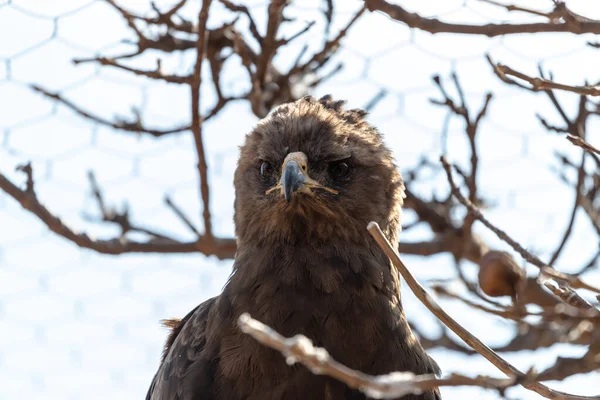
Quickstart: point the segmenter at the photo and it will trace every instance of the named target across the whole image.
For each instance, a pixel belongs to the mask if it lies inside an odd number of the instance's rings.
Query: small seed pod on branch
[[[479,265],[480,267],[478,277],[479,285],[482,291],[489,296],[493,297],[510,296],[515,300],[520,288],[523,283],[525,278],[525,272],[519,267],[510,254],[500,251],[493,250],[486,253],[481,259]]]

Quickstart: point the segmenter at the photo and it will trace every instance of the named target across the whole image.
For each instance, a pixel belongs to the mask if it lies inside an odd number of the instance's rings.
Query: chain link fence
[[[166,193],[201,226],[193,137],[187,132],[155,138],[120,132],[76,115],[70,109],[37,93],[30,85],[37,85],[60,95],[101,118],[133,120],[140,114],[147,125],[168,129],[189,119],[189,95],[184,87],[154,81],[90,63],[73,64],[72,60],[125,51],[133,35],[118,13],[104,1],[0,0],[0,139],[0,170],[13,180],[24,183],[24,176],[14,168],[31,160],[38,195],[44,204],[72,227],[100,237],[119,234],[117,227],[98,222],[87,174],[93,170],[108,202],[130,210],[131,219],[181,237],[182,224],[163,202]],[[547,98],[504,85],[494,75],[484,56],[488,52],[497,60],[533,72],[540,62],[562,80],[576,84],[597,79],[600,51],[587,46],[588,36],[562,35],[523,35],[493,38],[437,35],[411,30],[378,14],[367,14],[351,29],[335,59],[343,63],[343,70],[317,89],[317,95],[328,93],[349,100],[350,106],[361,107],[378,98],[369,118],[383,132],[402,169],[414,167],[424,155],[435,161],[443,151],[453,160],[468,160],[463,122],[428,101],[440,96],[430,77],[457,71],[466,92],[467,102],[478,110],[489,90],[495,94],[479,138],[481,163],[480,188],[491,204],[487,216],[542,256],[554,250],[568,221],[572,191],[557,178],[555,152],[578,154],[561,136],[548,134],[534,115],[557,118]],[[4,193],[0,195],[0,399],[142,399],[156,369],[166,332],[157,322],[164,317],[180,317],[204,299],[219,293],[231,269],[231,261],[196,255],[130,254],[112,257],[79,248],[52,233]],[[244,102],[232,103],[205,126],[215,234],[233,236],[233,175],[238,147],[256,120]],[[502,21],[508,15],[479,1],[407,1],[401,3],[426,15],[457,21],[479,23]],[[510,328],[501,322],[478,324],[464,306],[448,302],[450,313],[491,344],[501,344]],[[563,270],[577,269],[591,257],[598,243],[585,243],[591,227],[581,223],[560,262]],[[449,255],[406,258],[421,280],[450,278],[454,273]],[[582,350],[570,345],[545,351],[508,357],[522,368],[547,365],[557,355],[580,354]],[[306,43],[322,40],[320,2],[308,1],[292,5],[289,12],[302,20],[318,20],[318,25],[307,34]],[[464,367],[475,373],[494,373],[494,369],[481,360],[446,354],[434,352],[446,372]],[[420,305],[406,293],[407,313],[431,333],[439,328]],[[592,392],[597,375],[573,378],[554,386]],[[227,71],[226,89],[240,93],[248,84],[242,69]],[[174,71],[189,71],[191,61],[186,53],[175,53],[161,63]],[[359,2],[338,2],[333,26],[343,24]],[[415,184],[414,190],[429,194],[443,185],[443,180],[435,177]],[[267,18],[265,2],[247,2],[259,25]],[[122,0],[121,6],[141,12],[150,11],[148,1]],[[498,394],[461,388],[462,396],[493,399]],[[589,17],[600,16],[600,7],[581,1],[571,7],[582,6]],[[590,142],[600,143],[596,120],[590,122]],[[136,61],[141,66],[155,66],[155,56],[151,53]],[[559,94],[574,111],[577,96]],[[406,233],[417,240],[427,233],[418,229]],[[194,16],[199,5],[194,1],[186,12]],[[480,232],[490,243],[500,243],[487,232]],[[284,51],[275,60],[285,65],[288,56]],[[443,131],[449,140],[446,149],[441,138]],[[171,2],[157,1],[157,7],[166,7]],[[460,392],[447,388],[448,397]],[[528,392],[520,398],[538,398]]]

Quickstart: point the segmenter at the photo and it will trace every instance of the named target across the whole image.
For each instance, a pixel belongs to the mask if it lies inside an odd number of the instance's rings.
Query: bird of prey
[[[245,312],[286,336],[303,334],[346,366],[370,374],[382,374],[394,371],[410,371],[417,374],[439,374],[439,366],[426,353],[409,328],[401,302],[399,275],[365,228],[371,220],[378,223],[391,243],[397,242],[404,194],[404,185],[390,150],[384,144],[380,133],[365,120],[366,112],[360,109],[344,110],[344,101],[334,101],[330,95],[317,99],[309,96],[277,107],[246,136],[234,176],[235,196],[234,208],[237,248],[232,272],[221,294],[200,304],[182,319],[168,322],[172,329],[164,349],[161,363],[147,394],[146,400],[358,400],[367,398],[365,394],[327,376],[313,374],[301,364],[288,365],[280,353],[257,342],[237,327],[237,318]],[[403,400],[432,400],[441,398],[438,389],[426,393],[404,396]]]

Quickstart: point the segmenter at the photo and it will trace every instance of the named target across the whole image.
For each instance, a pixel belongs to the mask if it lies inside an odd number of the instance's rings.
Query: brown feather
[[[178,323],[171,320],[167,323],[172,329],[166,344],[164,357],[147,396],[148,400],[254,400],[329,399],[362,400],[366,396],[329,377],[315,375],[301,365],[288,366],[281,354],[260,344],[241,332],[236,325],[237,317],[245,312],[287,336],[302,334],[329,351],[332,356],[349,367],[371,374],[407,371],[418,373],[439,373],[439,368],[418,343],[407,323],[401,301],[399,277],[386,257],[366,231],[368,221],[377,221],[391,242],[398,241],[404,185],[390,152],[378,131],[364,120],[366,112],[359,110],[344,110],[344,102],[326,96],[318,100],[309,97],[280,106],[258,124],[242,145],[234,180],[236,192],[234,215],[238,245],[233,271],[220,296],[204,302]],[[277,183],[287,154],[301,152],[307,156],[309,178],[334,191],[314,189],[294,194],[289,204],[277,190],[266,192]],[[351,172],[347,179],[338,179],[329,171],[332,160],[346,159]],[[431,400],[441,398],[438,390],[418,395],[405,396],[403,400]],[[268,161],[273,169],[274,177],[260,176],[261,165]]]

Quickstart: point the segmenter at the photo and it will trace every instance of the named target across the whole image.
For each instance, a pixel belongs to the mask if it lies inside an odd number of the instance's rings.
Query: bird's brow
[[[329,162],[334,162],[343,161],[351,158],[352,157],[351,153],[347,152],[349,153],[344,153],[332,154],[330,155],[325,159]]]

